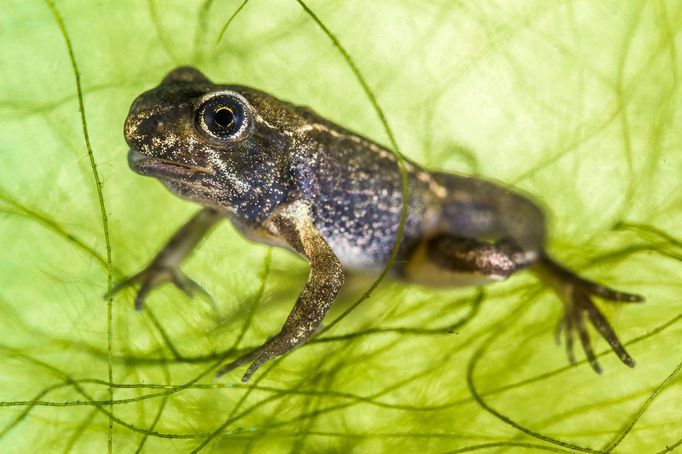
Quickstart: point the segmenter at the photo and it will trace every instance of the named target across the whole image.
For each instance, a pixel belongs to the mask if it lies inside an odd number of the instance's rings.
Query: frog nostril
[[[154,117],[141,119],[136,126],[136,136],[140,137],[144,141],[149,142],[149,141],[153,142],[164,139],[169,134],[169,126],[167,122],[157,116],[152,116]]]
[[[149,133],[157,135],[163,132],[164,128],[164,122],[161,120],[157,118],[152,118],[154,119],[150,119],[148,123],[146,128]]]

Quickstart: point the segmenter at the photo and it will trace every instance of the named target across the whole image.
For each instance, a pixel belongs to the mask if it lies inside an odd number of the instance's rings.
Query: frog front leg
[[[140,285],[135,301],[135,309],[142,310],[145,299],[151,290],[165,282],[169,282],[173,284],[190,297],[195,290],[207,296],[209,295],[196,282],[184,274],[180,268],[181,263],[194,249],[201,240],[217,222],[225,217],[215,209],[203,208],[175,233],[167,243],[148,265],[141,271],[123,280],[112,288],[112,295],[129,286]]]
[[[293,249],[309,261],[310,269],[307,281],[280,332],[268,340],[260,347],[225,366],[216,373],[217,378],[241,365],[252,362],[242,378],[242,382],[247,382],[260,366],[269,360],[286,353],[306,342],[318,329],[336,297],[344,281],[344,273],[339,260],[313,223],[308,207],[302,202],[296,202],[277,212],[271,221],[281,238]]]

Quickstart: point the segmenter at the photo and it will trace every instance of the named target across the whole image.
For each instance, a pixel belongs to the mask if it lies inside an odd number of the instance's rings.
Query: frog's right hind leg
[[[558,328],[564,332],[567,354],[570,362],[575,363],[573,347],[575,331],[577,334],[587,359],[595,372],[600,373],[602,368],[597,361],[592,348],[586,324],[585,316],[604,339],[608,342],[612,349],[623,363],[630,367],[634,367],[635,363],[618,338],[605,316],[601,313],[592,300],[592,296],[615,302],[644,302],[644,297],[637,295],[618,291],[581,277],[561,266],[545,254],[531,267],[543,280],[551,286],[564,305],[565,309],[564,316]]]
[[[215,209],[203,208],[175,233],[167,243],[148,265],[141,271],[119,282],[112,290],[112,295],[129,286],[140,285],[135,301],[135,309],[141,310],[144,304],[144,300],[152,289],[166,282],[173,284],[190,297],[196,291],[210,300],[210,296],[193,280],[184,274],[180,268],[181,263],[194,249],[201,240],[217,222],[225,217]]]

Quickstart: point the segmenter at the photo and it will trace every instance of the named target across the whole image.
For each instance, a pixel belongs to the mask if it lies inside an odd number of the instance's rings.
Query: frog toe
[[[214,299],[202,286],[178,269],[172,274],[171,281],[175,286],[189,297],[192,298],[197,294],[211,305],[211,307],[215,309],[217,307]]]
[[[593,309],[594,307],[592,301],[584,295],[582,296],[585,297],[585,302],[579,306],[576,303],[575,307],[578,309],[573,314],[575,326],[580,342],[586,358],[595,372],[599,374],[602,374],[602,369],[594,353],[590,337],[585,321],[585,312],[590,305]],[[576,297],[581,294],[581,292],[577,292]]]
[[[219,378],[240,366],[247,363],[251,363],[251,364],[241,379],[242,382],[246,383],[262,364],[264,364],[271,356],[266,354],[266,350],[267,342],[266,345],[260,347],[240,357],[228,364],[220,368],[215,374],[215,378]]]
[[[112,291],[112,295],[116,294],[128,287],[139,286],[135,299],[135,307],[138,311],[144,309],[144,302],[151,291],[159,285],[170,280],[170,274],[169,270],[165,270],[155,266],[151,266],[125,279],[124,279],[113,287]]]
[[[631,303],[640,303],[645,302],[645,298],[641,295],[628,293],[616,290],[594,282],[581,278],[577,278],[577,285],[590,295],[612,302]]]
[[[567,312],[557,325],[557,328],[555,334],[555,339],[557,343],[560,343],[561,332],[563,332],[565,344],[565,349],[567,358],[570,364],[575,364],[576,362],[574,347],[574,340],[573,321]]]
[[[112,295],[115,294],[128,287],[135,286],[139,286],[135,299],[135,308],[139,311],[143,310],[145,301],[149,294],[157,287],[165,283],[171,283],[191,298],[196,292],[209,301],[212,306],[216,306],[210,295],[197,283],[186,275],[178,268],[169,267],[157,264],[152,264],[144,270],[125,279],[114,286],[112,290]]]
[[[624,364],[632,368],[635,368],[635,361],[628,353],[618,338],[615,332],[604,315],[601,313],[588,296],[582,296],[586,300],[584,311],[594,327],[608,343],[614,352]]]
[[[595,305],[588,292],[580,288],[573,288],[571,292],[572,296],[566,304],[566,311],[560,329],[564,334],[565,346],[569,362],[575,365],[574,342],[576,334],[586,358],[593,370],[597,373],[601,373],[602,369],[594,352],[588,328],[588,322],[608,343],[613,351],[624,364],[630,367],[635,367],[635,362],[626,350],[606,318]]]

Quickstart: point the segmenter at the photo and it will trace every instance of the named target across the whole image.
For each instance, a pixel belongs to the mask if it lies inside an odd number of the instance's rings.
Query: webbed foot
[[[249,381],[252,375],[267,361],[288,351],[293,348],[277,348],[275,344],[273,344],[271,339],[260,347],[242,356],[221,368],[215,373],[215,377],[219,378],[231,371],[244,364],[251,363],[247,370],[240,380],[245,383]]]
[[[624,364],[630,367],[635,367],[635,362],[623,346],[607,319],[599,310],[593,302],[592,297],[598,297],[605,300],[616,302],[635,303],[644,301],[643,296],[618,291],[580,277],[564,268],[545,255],[534,268],[546,282],[550,284],[565,306],[565,313],[558,326],[557,338],[563,330],[567,355],[570,362],[575,364],[574,340],[577,335],[588,361],[595,372],[601,373],[602,369],[595,356],[587,327],[586,318],[609,344],[613,351]]]
[[[180,268],[153,261],[150,265],[141,271],[123,280],[114,286],[112,290],[113,295],[130,286],[140,285],[135,300],[135,307],[138,311],[143,309],[145,300],[149,293],[155,288],[165,283],[171,283],[188,296],[193,297],[195,293],[199,294],[209,301],[214,306],[212,297],[200,285],[185,274]]]
[[[179,264],[192,252],[199,242],[224,215],[215,210],[208,208],[203,208],[198,212],[174,234],[146,268],[116,284],[112,290],[112,296],[128,286],[139,285],[139,289],[135,299],[135,307],[138,311],[143,309],[145,299],[152,290],[163,283],[170,282],[187,295],[191,297],[196,293],[202,295],[211,305],[215,307],[213,299],[202,287],[182,272]]]

